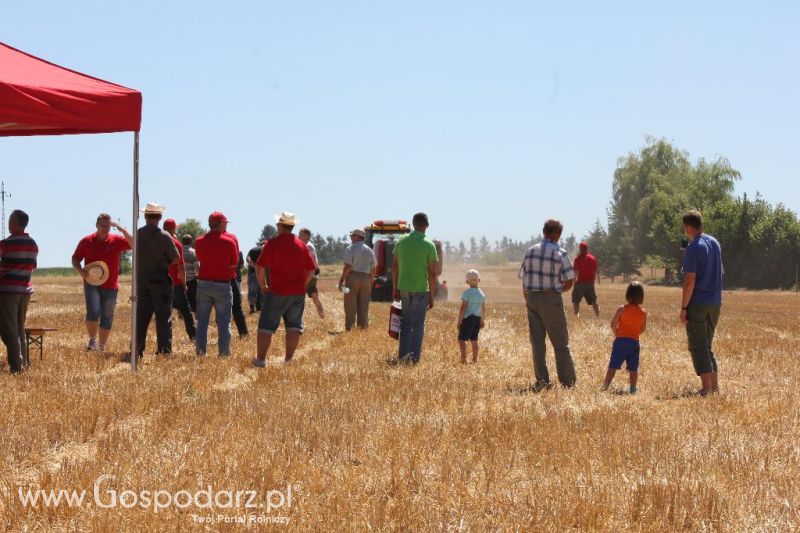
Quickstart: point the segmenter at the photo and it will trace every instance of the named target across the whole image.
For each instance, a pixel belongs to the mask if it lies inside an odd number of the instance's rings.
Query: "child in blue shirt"
[[[480,276],[476,270],[472,269],[466,273],[466,280],[469,287],[461,296],[462,301],[459,313],[458,322],[459,335],[458,337],[462,364],[467,364],[467,341],[470,341],[472,348],[472,362],[476,364],[478,357],[478,338],[479,332],[485,325],[485,296],[482,290],[478,288]]]

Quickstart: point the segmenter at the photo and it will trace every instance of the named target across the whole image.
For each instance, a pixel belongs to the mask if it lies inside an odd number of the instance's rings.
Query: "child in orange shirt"
[[[644,298],[644,288],[640,282],[632,282],[627,288],[625,297],[628,304],[619,307],[611,323],[611,327],[616,336],[612,349],[609,366],[603,387],[603,391],[608,389],[617,371],[621,369],[623,360],[626,362],[626,367],[629,372],[630,394],[636,394],[640,351],[639,336],[646,331],[647,314],[645,310],[641,308]]]

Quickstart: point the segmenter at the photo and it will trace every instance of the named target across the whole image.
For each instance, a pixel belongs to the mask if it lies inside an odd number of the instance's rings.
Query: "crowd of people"
[[[321,319],[326,316],[317,285],[320,270],[308,228],[293,234],[298,223],[293,213],[285,212],[275,216],[277,235],[242,254],[237,237],[228,231],[228,218],[217,210],[208,216],[209,231],[195,240],[189,235],[177,238],[177,224],[171,218],[161,222],[166,209],[152,202],[143,209],[145,224],[136,232],[136,297],[137,305],[136,357],[143,358],[150,322],[155,318],[156,354],[172,353],[172,314],[177,309],[197,356],[206,356],[211,309],[215,312],[218,335],[217,349],[219,357],[231,356],[231,320],[242,338],[249,334],[242,304],[241,271],[246,264],[248,271],[247,299],[251,314],[259,313],[255,367],[264,368],[274,335],[282,322],[286,331],[284,360],[291,362],[304,330],[305,298],[311,299]],[[597,261],[583,241],[573,262],[560,244],[564,225],[551,218],[543,226],[544,238],[525,253],[519,272],[527,312],[535,378],[532,387],[536,392],[553,387],[546,359],[546,340],[553,346],[557,379],[563,387],[572,388],[577,381],[562,293],[572,291],[573,312],[578,316],[584,299],[600,317],[596,291]],[[688,241],[684,256],[680,319],[685,325],[693,366],[701,381],[701,395],[719,391],[717,361],[711,345],[720,316],[723,267],[719,242],[703,232],[702,214],[692,210],[681,218]],[[392,290],[401,313],[398,354],[393,364],[417,364],[421,360],[427,311],[434,308],[438,257],[435,244],[426,234],[430,224],[426,213],[417,213],[412,220],[413,231],[398,240],[393,251]],[[104,212],[96,218],[96,231],[78,241],[71,263],[83,279],[86,313],[87,351],[105,351],[111,333],[119,288],[120,256],[133,248],[134,237]],[[25,231],[30,218],[17,209],[9,217],[10,236],[0,242],[0,336],[6,346],[10,370],[18,374],[28,365],[25,322],[39,247]],[[376,255],[365,242],[366,232],[355,228],[343,257],[343,269],[337,286],[344,295],[345,329],[368,328],[370,296],[376,273]],[[634,281],[626,288],[625,303],[616,310],[611,323],[615,338],[603,388],[608,388],[625,361],[631,394],[636,394],[640,351],[639,338],[646,330],[647,313],[642,307],[645,287]],[[474,269],[467,271],[457,322],[461,363],[466,363],[469,342],[473,363],[478,361],[480,332],[486,325],[486,294],[479,288],[480,274]]]

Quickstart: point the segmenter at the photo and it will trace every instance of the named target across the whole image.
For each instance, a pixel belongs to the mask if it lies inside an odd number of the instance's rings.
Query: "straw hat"
[[[151,202],[146,205],[146,207],[141,210],[145,215],[150,214],[163,214],[166,210],[166,208],[156,203]]]
[[[106,262],[102,261],[95,261],[87,264],[84,268],[88,273],[85,279],[86,283],[93,286],[100,286],[108,281],[110,274],[109,268]]]
[[[300,222],[296,218],[294,213],[284,211],[279,215],[274,216],[276,223],[281,224],[287,226],[295,226]]]

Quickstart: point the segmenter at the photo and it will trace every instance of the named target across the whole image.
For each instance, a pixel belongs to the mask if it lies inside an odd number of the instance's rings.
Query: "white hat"
[[[467,271],[466,276],[466,280],[469,281],[474,280],[478,280],[480,279],[480,275],[478,271],[474,269],[471,269]]]
[[[146,205],[146,208],[140,210],[145,214],[163,214],[166,210],[166,208],[156,203],[151,202]]]
[[[89,273],[85,279],[87,284],[94,286],[101,286],[108,281],[110,274],[109,268],[106,262],[102,261],[95,261],[85,265],[84,269]]]
[[[363,240],[366,236],[366,232],[364,230],[360,229],[355,229],[350,232],[351,237],[352,236],[357,236],[362,238]]]
[[[279,215],[274,215],[275,221],[276,223],[281,224],[287,226],[296,226],[299,222],[296,218],[295,214],[288,212],[284,211]]]

